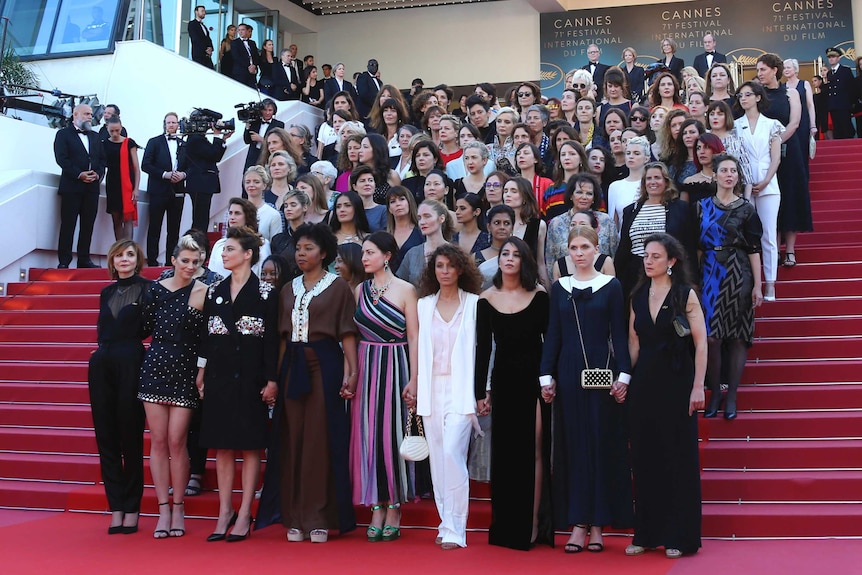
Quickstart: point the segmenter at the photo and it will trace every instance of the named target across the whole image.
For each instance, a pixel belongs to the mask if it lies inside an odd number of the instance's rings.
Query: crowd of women
[[[793,266],[795,233],[812,229],[807,188],[805,82],[790,90],[778,81],[794,64],[767,53],[757,61],[758,80],[734,86],[726,65],[714,64],[703,85],[691,81],[682,92],[673,73],[652,78],[648,107],[629,100],[628,75],[614,66],[604,74],[604,100],[597,103],[590,73],[575,72],[557,107],[540,105],[540,88],[526,81],[499,107],[493,85],[479,84],[460,114],[447,114],[452,94],[445,86],[416,95],[409,110],[395,86],[384,85],[367,119],[358,118],[349,94],[334,95],[319,132],[315,160],[309,129],[267,140],[260,166],[249,167],[242,182],[249,199],[231,198],[223,238],[216,242],[208,270],[206,237],[193,229],[182,238],[162,279],[150,285],[137,275],[144,261],[140,248],[127,239],[113,245],[108,266],[116,281],[102,292],[98,349],[91,361],[91,396],[113,533],[136,531],[142,490],[142,440],[145,412],[151,435],[150,465],[160,508],[155,538],[184,535],[183,494],[190,494],[189,453],[215,449],[220,511],[210,541],[243,541],[256,528],[281,522],[290,541],[322,541],[355,528],[354,505],[371,508],[366,537],[373,542],[399,539],[402,506],[432,493],[440,518],[436,541],[444,550],[465,547],[470,479],[490,481],[492,505],[489,543],[519,549],[552,542],[555,529],[570,532],[565,552],[603,551],[603,528],[634,528],[630,556],[661,546],[673,558],[700,548],[700,494],[696,412],[735,419],[737,391],[753,336],[754,309],[774,297],[780,233],[787,247],[782,265]],[[428,464],[402,459],[398,446],[419,419],[429,450]],[[242,459],[240,506],[235,510],[232,495],[237,457]],[[251,517],[265,448],[267,464],[256,520]],[[194,414],[200,414],[199,432],[188,442]],[[141,340],[153,335],[146,353]]]

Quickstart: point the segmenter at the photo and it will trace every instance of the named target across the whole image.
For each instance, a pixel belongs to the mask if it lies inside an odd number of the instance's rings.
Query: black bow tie
[[[706,52],[707,55],[711,55],[714,56],[715,54],[714,50],[713,52]]]
[[[573,287],[569,299],[572,300],[576,300],[580,299],[586,301],[591,300],[593,294],[592,286],[582,290]]]
[[[262,126],[264,124],[268,124],[266,125],[270,124],[270,121],[261,121]]]
[[[175,135],[166,135],[167,139],[170,140],[176,140],[179,138]]]
[[[80,134],[87,134],[88,132],[87,130],[83,130],[78,128],[76,128],[76,132]]]

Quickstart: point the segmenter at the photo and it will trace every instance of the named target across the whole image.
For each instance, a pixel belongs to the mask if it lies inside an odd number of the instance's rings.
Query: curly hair
[[[324,269],[334,262],[337,255],[337,239],[330,227],[323,222],[315,224],[307,223],[302,225],[294,231],[291,239],[294,247],[295,248],[300,239],[307,238],[318,246],[324,254],[322,262],[322,266]]]
[[[419,296],[423,297],[437,293],[440,289],[440,285],[436,275],[436,262],[439,257],[446,257],[458,272],[458,288],[464,291],[475,294],[479,294],[484,280],[475,263],[474,259],[459,247],[455,245],[446,243],[436,248],[431,254],[420,280]]]

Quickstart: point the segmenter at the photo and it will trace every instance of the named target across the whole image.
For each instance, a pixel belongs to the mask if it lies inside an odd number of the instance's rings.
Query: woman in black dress
[[[626,555],[640,555],[648,549],[664,546],[667,558],[677,558],[687,553],[695,553],[701,547],[701,494],[696,411],[704,407],[704,382],[707,359],[706,330],[699,300],[688,282],[684,248],[673,236],[663,233],[650,236],[645,241],[644,273],[632,296],[629,332],[629,353],[634,369],[627,395],[632,473],[635,497],[635,525],[633,542],[626,549]],[[680,337],[674,324],[684,327],[687,321],[689,334]]]
[[[182,537],[185,533],[183,500],[176,501],[177,494],[184,493],[189,476],[189,461],[186,443],[190,420],[199,402],[199,396],[195,386],[195,365],[203,320],[202,310],[207,286],[194,279],[201,262],[201,247],[189,236],[182,236],[171,259],[176,272],[173,277],[153,283],[148,292],[144,313],[145,332],[152,333],[152,342],[147,352],[141,369],[138,399],[143,401],[150,431],[151,445],[149,462],[159,506],[159,518],[153,538]],[[169,486],[173,486],[174,502],[173,513],[168,507]]]
[[[251,228],[232,228],[228,230],[222,257],[225,268],[231,273],[228,279],[212,286],[208,291],[203,310],[207,326],[198,355],[198,369],[196,384],[204,405],[201,432],[201,444],[215,449],[220,508],[216,528],[206,541],[241,541],[249,536],[251,529],[251,510],[260,474],[260,452],[266,445],[268,405],[274,405],[277,395],[276,373],[279,337],[277,331],[278,295],[271,284],[261,281],[250,269],[257,261],[262,240]],[[242,453],[242,500],[238,513],[233,510],[232,495],[238,450]],[[234,530],[227,536],[227,528],[235,523]]]
[[[113,244],[107,253],[108,269],[115,282],[103,289],[100,296],[100,309],[97,326],[98,349],[91,355],[89,363],[89,393],[94,427],[100,458],[101,474],[112,518],[108,534],[136,533],[144,482],[143,448],[144,412],[136,397],[140,367],[144,356],[142,311],[145,292],[151,282],[137,275],[142,268],[145,260],[140,246],[130,240],[120,240]]]
[[[304,69],[302,73],[306,74],[305,79],[303,83],[301,100],[304,102],[321,109],[323,108],[323,82],[319,81],[318,76],[318,71],[316,66],[312,66]]]
[[[134,227],[137,223],[137,193],[140,183],[141,171],[137,151],[140,147],[134,140],[122,135],[123,127],[118,116],[113,116],[107,123],[109,139],[102,142],[105,152],[107,169],[106,182],[106,212],[111,214],[115,240],[132,239]]]
[[[595,270],[594,261],[598,252],[598,234],[589,226],[577,226],[572,230],[568,244],[575,266],[573,276],[560,278],[552,287],[549,325],[542,356],[540,381],[544,398],[554,403],[554,467],[552,480],[556,528],[563,529],[574,527],[565,547],[566,553],[579,553],[586,547],[589,552],[603,551],[602,527],[629,528],[632,524],[632,504],[630,474],[627,461],[627,442],[623,402],[629,380],[630,366],[627,352],[623,293],[619,281]],[[582,370],[591,369],[610,369],[616,374],[610,390],[584,389],[581,384]]]
[[[550,439],[544,440],[545,430],[550,430],[550,410],[540,400],[538,380],[542,343],[548,320],[548,296],[538,282],[538,268],[531,251],[522,239],[512,237],[501,248],[493,287],[482,293],[477,309],[477,341],[475,391],[479,415],[487,415],[492,407],[494,411],[491,426],[491,492],[492,520],[489,531],[489,544],[527,551],[537,540],[553,546],[553,529],[549,511]],[[492,362],[492,345],[496,346]]]

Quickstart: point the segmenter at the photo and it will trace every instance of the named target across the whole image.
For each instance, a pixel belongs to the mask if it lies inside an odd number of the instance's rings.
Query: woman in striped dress
[[[416,294],[412,285],[394,276],[388,262],[397,257],[398,247],[393,235],[380,231],[370,235],[363,243],[362,260],[365,272],[373,277],[356,287],[357,306],[354,318],[360,333],[358,368],[359,372],[357,392],[352,408],[350,459],[354,504],[371,506],[372,515],[367,532],[368,541],[392,541],[400,536],[400,504],[414,498],[412,471],[398,453],[407,417],[401,395],[409,383],[413,381],[415,387],[418,327]]]

